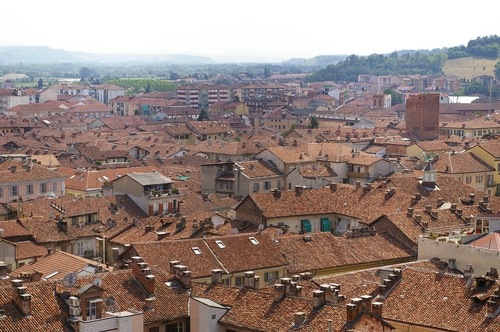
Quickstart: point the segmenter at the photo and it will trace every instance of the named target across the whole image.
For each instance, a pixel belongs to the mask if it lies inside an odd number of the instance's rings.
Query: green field
[[[494,67],[498,60],[498,59],[487,58],[471,57],[462,58],[447,60],[443,68],[443,72],[447,75],[455,75],[460,78],[464,78],[469,79],[482,75],[489,75],[494,76]]]

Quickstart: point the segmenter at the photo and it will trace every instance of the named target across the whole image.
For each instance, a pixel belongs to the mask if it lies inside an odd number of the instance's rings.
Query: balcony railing
[[[179,189],[169,189],[165,190],[160,190],[150,191],[148,190],[144,191],[144,195],[147,197],[152,198],[159,198],[167,196],[175,195],[179,195],[180,194]]]
[[[487,187],[495,187],[496,186],[496,182],[492,181],[488,181],[487,183]]]
[[[366,173],[356,172],[348,171],[347,173],[347,177],[352,178],[365,179],[369,179],[370,177],[370,173]]]

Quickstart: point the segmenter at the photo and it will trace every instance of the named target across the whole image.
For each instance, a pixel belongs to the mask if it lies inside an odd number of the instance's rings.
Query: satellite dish
[[[264,225],[263,224],[259,224],[258,229],[259,233],[260,232],[264,229]]]
[[[278,235],[283,235],[283,230],[280,228],[278,231]]]
[[[94,280],[92,284],[98,287],[101,287],[103,282],[102,279],[98,278]]]
[[[63,281],[63,286],[70,288],[73,287],[76,282],[77,278],[77,276],[75,273],[71,272],[70,272],[64,276]]]
[[[232,228],[230,232],[231,235],[235,235],[239,233],[238,229],[236,228]]]

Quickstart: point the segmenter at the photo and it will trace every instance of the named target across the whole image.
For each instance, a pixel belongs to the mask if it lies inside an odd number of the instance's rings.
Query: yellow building
[[[413,156],[418,158],[421,160],[428,160],[434,156],[444,154],[442,153],[452,152],[452,148],[442,141],[421,141],[423,142],[418,142],[411,145],[406,148],[406,156]]]
[[[500,193],[500,141],[496,140],[492,140],[482,144],[478,144],[467,151],[472,153],[478,157],[488,165],[492,167],[495,171],[493,173],[493,181],[495,184],[496,190],[494,190],[493,194],[498,196]]]

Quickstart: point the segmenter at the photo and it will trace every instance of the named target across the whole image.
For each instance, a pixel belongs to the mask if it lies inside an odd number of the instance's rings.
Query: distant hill
[[[158,62],[172,64],[211,64],[216,63],[208,57],[189,55],[176,54],[160,55],[149,54],[145,55],[113,54],[100,54],[80,52],[71,52],[60,49],[53,49],[48,47],[38,46],[22,47],[0,46],[0,64],[31,63],[54,63],[61,62],[84,63],[139,63]]]
[[[455,75],[460,78],[464,78],[469,79],[482,75],[487,75],[494,76],[494,72],[495,66],[499,59],[486,58],[482,57],[463,57],[465,58],[460,58],[448,60],[446,62],[442,69],[446,75]]]
[[[329,65],[337,63],[346,59],[349,55],[320,55],[312,58],[293,58],[282,62],[282,65],[295,66],[300,67],[323,68]]]

